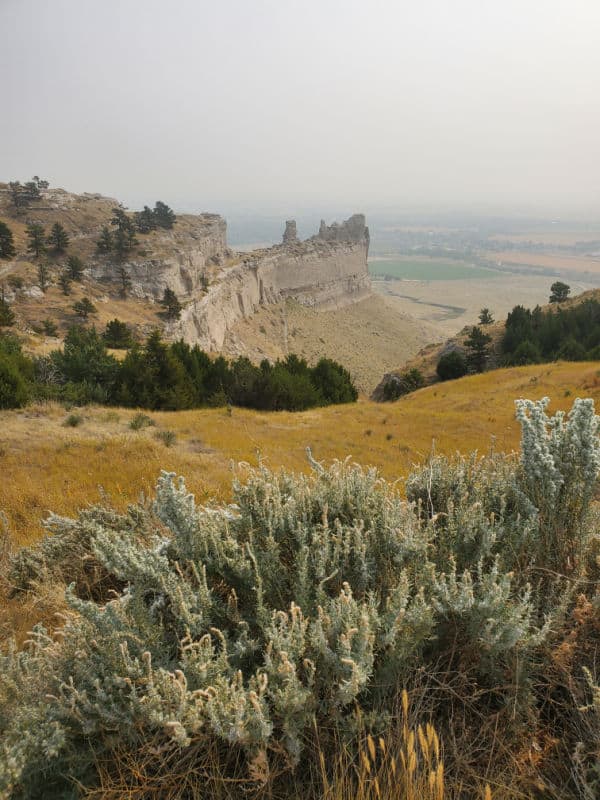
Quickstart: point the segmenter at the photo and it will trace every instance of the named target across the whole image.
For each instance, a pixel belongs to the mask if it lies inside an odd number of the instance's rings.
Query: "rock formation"
[[[223,268],[218,274],[207,292],[201,296],[191,296],[172,332],[208,350],[221,350],[228,331],[241,319],[250,317],[260,306],[275,303],[287,298],[292,298],[305,305],[328,309],[341,307],[367,297],[371,289],[367,263],[369,235],[364,216],[358,213],[342,224],[321,227],[319,234],[303,242],[293,237],[293,227],[287,222],[284,244],[246,254],[241,263]]]
[[[286,227],[283,236],[283,244],[294,244],[298,242],[296,220],[287,220],[286,223]]]
[[[114,287],[119,285],[119,270],[125,267],[130,284],[130,297],[155,302],[162,298],[167,287],[175,292],[183,306],[180,319],[168,324],[166,333],[170,338],[180,337],[207,350],[220,351],[226,337],[236,323],[251,316],[260,308],[291,298],[304,305],[319,309],[335,309],[354,303],[370,294],[371,287],[367,264],[369,234],[364,215],[357,213],[344,222],[327,226],[323,220],[317,234],[303,241],[298,238],[296,223],[293,219],[286,222],[281,244],[247,253],[234,253],[227,245],[225,220],[216,214],[178,215],[173,229],[157,229],[147,236],[139,236],[139,244],[125,261],[117,263],[113,257],[98,255],[96,245],[102,226],[109,225],[119,201],[96,194],[77,195],[61,189],[47,189],[29,211],[28,217],[43,224],[48,229],[56,220],[64,224],[71,238],[73,250],[86,264],[86,275],[99,283]],[[8,186],[0,183],[0,210],[12,215]]]

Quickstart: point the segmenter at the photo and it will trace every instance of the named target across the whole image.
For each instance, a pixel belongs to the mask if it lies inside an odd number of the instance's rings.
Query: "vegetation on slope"
[[[23,407],[30,398],[60,400],[79,403],[97,402],[158,410],[173,410],[231,404],[268,410],[298,410],[335,403],[355,402],[357,392],[347,371],[335,361],[322,358],[313,368],[293,354],[272,364],[265,360],[258,367],[242,356],[229,364],[222,356],[212,360],[203,350],[180,341],[170,345],[163,342],[158,330],[152,333],[143,347],[134,344],[121,362],[107,352],[107,339],[115,335],[115,320],[108,324],[104,338],[93,329],[76,326],[69,330],[62,349],[51,352],[48,356],[31,359],[24,355],[17,338],[0,334],[0,409]]]
[[[592,290],[569,299],[569,286],[559,281],[552,285],[549,305],[537,306],[533,311],[522,306],[515,306],[504,322],[495,322],[489,310],[485,307],[480,314],[480,325],[466,328],[445,343],[429,345],[401,369],[386,374],[374,391],[373,398],[377,400],[394,400],[426,384],[459,378],[466,374],[508,366],[543,363],[559,360],[576,361],[595,360],[600,354],[600,302],[598,290]]]
[[[435,760],[424,756],[436,748],[433,723],[446,743],[443,768],[450,785],[474,793],[484,774],[498,797],[541,790],[545,797],[575,798],[598,791],[596,688],[589,683],[599,636],[597,543],[591,505],[600,463],[598,424],[591,401],[576,401],[569,416],[546,417],[547,401],[516,403],[522,434],[520,458],[492,454],[487,458],[434,458],[408,476],[404,501],[398,487],[347,460],[326,468],[313,460],[310,476],[258,468],[233,483],[233,506],[198,506],[182,482],[163,472],[153,503],[142,503],[122,515],[103,507],[90,507],[73,520],[52,516],[47,523],[52,535],[9,560],[9,580],[15,590],[26,590],[36,581],[67,582],[68,615],[58,640],[38,626],[25,650],[7,653],[2,664],[0,781],[9,797],[62,797],[77,796],[83,787],[114,795],[125,788],[145,797],[174,796],[174,780],[185,780],[185,797],[225,794],[228,781],[258,795],[322,797],[342,747],[355,761],[366,738],[369,765],[377,761],[377,736],[384,736],[399,766],[409,733],[395,740],[389,732],[409,723],[407,688],[421,715],[421,761],[399,767],[402,779],[423,773],[430,792],[443,785]],[[522,759],[526,751],[539,753],[536,763]]]

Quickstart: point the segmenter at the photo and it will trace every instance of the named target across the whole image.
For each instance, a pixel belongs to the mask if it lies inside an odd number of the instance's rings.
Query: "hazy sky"
[[[0,0],[0,180],[27,179],[35,173],[73,191],[98,191],[121,198],[132,207],[160,198],[177,208],[220,210],[245,207],[266,210],[313,208],[440,207],[445,206],[579,208],[600,215],[600,0],[289,0]]]

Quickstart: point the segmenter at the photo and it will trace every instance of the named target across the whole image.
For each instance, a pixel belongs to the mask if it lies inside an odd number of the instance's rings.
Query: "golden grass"
[[[136,412],[130,409],[83,408],[83,423],[74,429],[62,426],[68,412],[54,403],[0,414],[0,509],[6,513],[15,544],[30,543],[42,533],[40,521],[50,510],[67,515],[100,498],[100,486],[119,507],[152,490],[161,467],[185,475],[190,489],[202,500],[227,498],[230,492],[231,464],[244,461],[256,464],[259,452],[268,465],[296,470],[308,470],[305,448],[309,445],[318,461],[350,456],[359,463],[376,465],[388,480],[405,476],[413,463],[426,460],[434,441],[437,453],[488,451],[493,441],[496,449],[509,451],[517,447],[520,433],[514,418],[514,398],[551,396],[553,409],[569,409],[576,396],[600,397],[600,364],[594,363],[561,363],[500,370],[428,387],[393,404],[379,404],[363,400],[354,405],[338,406],[298,413],[265,413],[244,409],[215,409],[151,413],[158,426],[134,432],[127,425]],[[154,437],[157,430],[173,430],[177,438],[173,447],[167,447]]]

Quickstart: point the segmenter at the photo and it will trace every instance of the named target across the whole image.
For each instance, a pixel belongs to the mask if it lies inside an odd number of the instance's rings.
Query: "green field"
[[[492,270],[470,265],[464,262],[440,259],[396,258],[398,259],[374,259],[369,261],[369,270],[372,276],[384,276],[401,280],[450,280],[483,279],[493,277],[496,273]]]

